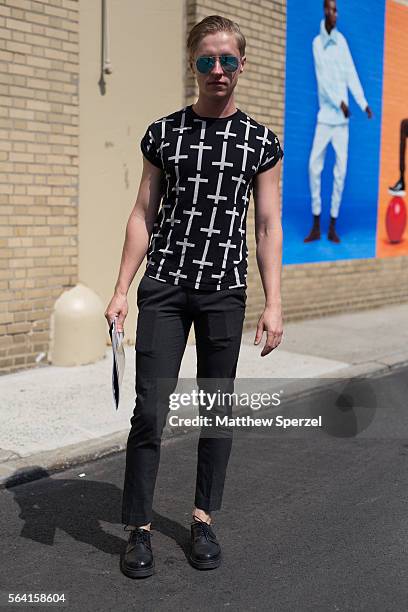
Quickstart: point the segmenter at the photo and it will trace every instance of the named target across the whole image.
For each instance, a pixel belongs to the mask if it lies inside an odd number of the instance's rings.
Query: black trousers
[[[197,387],[212,392],[216,390],[232,393],[241,342],[246,300],[246,289],[242,287],[217,291],[202,291],[169,284],[144,276],[139,285],[137,293],[138,314],[136,344],[136,399],[127,446],[122,512],[122,523],[138,526],[151,522],[153,498],[160,457],[161,438],[169,410],[169,395],[177,385],[180,367],[192,322],[195,330],[197,361]],[[232,444],[232,428],[223,428],[219,435],[202,426],[198,443],[195,506],[208,512],[220,509],[227,467]],[[231,407],[222,406],[223,415],[231,414]],[[205,406],[199,406],[199,414],[209,415]]]

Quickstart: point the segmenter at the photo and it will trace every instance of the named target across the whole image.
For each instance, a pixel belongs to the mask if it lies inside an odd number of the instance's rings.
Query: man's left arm
[[[360,107],[363,112],[367,112],[370,119],[371,117],[371,111],[369,108],[368,103],[365,97],[363,89],[349,48],[346,40],[344,40],[344,52],[346,61],[347,75],[347,84],[356,102]]]
[[[265,330],[268,335],[260,356],[265,356],[280,344],[283,332],[281,292],[282,249],[283,235],[281,222],[280,207],[279,182],[282,163],[280,159],[272,168],[256,175],[254,179],[255,226],[256,248],[256,257],[265,295],[265,305],[264,310],[258,322],[254,344],[259,344]]]

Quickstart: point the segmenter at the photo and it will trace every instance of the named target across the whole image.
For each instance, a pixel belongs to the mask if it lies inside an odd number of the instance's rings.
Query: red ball
[[[387,209],[385,223],[388,236],[391,243],[396,243],[401,241],[406,225],[407,217],[406,206],[403,198],[399,196],[394,196],[390,202]]]

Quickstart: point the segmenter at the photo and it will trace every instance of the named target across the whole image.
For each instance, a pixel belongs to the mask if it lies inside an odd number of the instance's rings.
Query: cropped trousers
[[[246,302],[246,289],[242,287],[211,291],[197,290],[162,282],[145,275],[140,282],[137,292],[138,315],[135,347],[136,369],[136,398],[126,450],[126,461],[122,507],[122,522],[127,525],[140,526],[151,522],[153,499],[160,458],[161,438],[170,408],[169,395],[176,388],[181,363],[192,324],[195,332],[197,360],[197,388],[208,393],[233,393],[235,377],[241,342]],[[202,426],[198,442],[196,481],[194,505],[208,512],[220,509],[226,474],[232,443],[232,428],[226,427]],[[197,414],[213,418],[218,414],[231,416],[231,405],[226,402],[222,405],[213,405],[210,416],[207,405],[200,403]]]

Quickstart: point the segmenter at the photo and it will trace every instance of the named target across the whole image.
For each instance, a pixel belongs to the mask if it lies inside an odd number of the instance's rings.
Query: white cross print
[[[263,157],[265,148],[265,144],[271,144],[271,141],[267,139],[268,131],[268,130],[266,126],[264,128],[264,133],[262,137],[260,136],[256,136],[257,140],[261,140],[262,148],[261,148],[259,164],[261,166],[264,162]],[[265,164],[267,160],[265,160]]]
[[[249,199],[247,195],[248,191],[249,185],[248,185],[244,195],[243,194],[242,199],[244,202],[244,206],[246,206],[249,201]]]
[[[194,247],[195,245],[195,243],[189,243],[186,237],[185,237],[183,241],[176,241],[177,246],[178,245],[182,245],[183,246],[180,260],[179,265],[180,266],[182,267],[184,262],[185,255],[187,247]]]
[[[179,278],[187,278],[187,275],[181,273],[181,269],[179,268],[176,273],[171,271],[169,271],[169,275],[171,275],[175,277],[175,281],[174,284],[177,285],[179,284]],[[181,263],[180,265],[182,265]]]
[[[235,285],[231,285],[227,288],[233,289],[231,288],[245,287],[245,284],[240,282],[239,272],[237,267],[234,268],[234,270],[236,283]],[[244,274],[244,275],[246,279],[246,274]]]
[[[231,136],[235,137],[238,135],[235,133],[230,132],[230,128],[231,126],[232,120],[229,120],[226,127],[225,131],[216,131],[217,136],[218,135],[222,135],[224,136],[224,140],[226,140]]]
[[[166,247],[158,250],[164,254],[172,254],[173,252],[173,251],[169,249],[171,235],[173,230],[171,229],[168,235],[167,240]],[[164,259],[163,260],[164,262]]]
[[[208,249],[210,242],[210,240],[206,240],[206,242],[203,254],[201,260],[193,259],[193,263],[198,264],[200,267],[201,272],[205,266],[214,266],[213,262],[210,262],[206,260]]]
[[[178,139],[176,149],[176,154],[173,156],[169,156],[169,161],[174,160],[176,165],[178,165],[180,159],[188,158],[188,155],[180,155],[180,149],[182,140],[182,136],[181,135]],[[177,129],[178,128],[173,128],[173,130]]]
[[[235,217],[238,216],[239,216],[239,212],[237,210],[235,204],[233,208],[233,209],[225,210],[225,213],[231,215],[231,221],[230,223],[229,234],[227,235],[231,236],[233,231],[233,227],[235,222]]]
[[[219,246],[225,247],[223,260],[222,264],[222,268],[225,268],[229,250],[232,248],[236,248],[237,245],[234,245],[232,244],[230,239],[227,239],[229,240],[225,243],[219,243],[218,242]]]
[[[222,153],[221,160],[220,162],[212,162],[212,165],[220,166],[220,171],[224,171],[225,166],[233,166],[233,162],[226,162],[225,160],[227,149],[227,145],[229,144],[225,141],[223,141]]]
[[[147,150],[150,150],[151,147],[154,143],[154,138],[152,133],[150,129],[149,128],[148,133],[149,143],[147,147]]]
[[[246,184],[246,182],[243,177],[244,175],[241,173],[239,177],[231,176],[232,180],[237,182],[237,185],[235,190],[234,199],[234,204],[236,204],[236,201],[239,189],[241,188],[241,184]]]
[[[205,140],[206,126],[206,122],[205,120],[194,118],[196,119],[193,119],[194,122],[198,122],[201,123],[200,134],[200,141],[204,141]],[[211,146],[210,148],[212,148]]]
[[[200,182],[208,182],[209,179],[204,178],[200,178],[200,173],[199,173],[194,177],[188,177],[188,181],[195,182],[193,200],[193,204],[197,203],[198,194]]]
[[[172,204],[170,203],[166,203],[168,204],[163,204],[162,207],[162,209],[172,208]]]
[[[170,180],[169,180],[171,177],[171,173],[169,173],[165,172],[166,184],[166,199],[168,199],[169,193]]]
[[[177,201],[181,191],[185,191],[186,188],[180,186],[180,175],[179,168],[176,164],[175,168],[176,180],[176,182],[173,188],[172,187],[172,191],[175,191],[177,196]]]
[[[240,244],[239,259],[233,261],[234,264],[239,264],[242,260],[242,249],[244,241],[242,237]],[[242,231],[243,233],[243,230]]]
[[[165,261],[165,258],[163,257],[160,262],[157,272],[154,276],[148,275],[152,278],[154,278],[162,282],[166,282],[166,280],[161,278],[160,276],[161,270]]]
[[[185,235],[188,236],[190,232],[191,226],[194,216],[201,216],[203,212],[197,211],[196,210],[193,206],[191,210],[185,209],[184,208],[183,213],[189,215],[189,219]]]
[[[242,145],[238,144],[235,146],[238,148],[242,148],[244,151],[242,162],[242,166],[241,168],[243,172],[246,168],[247,156],[248,151],[254,152],[255,150],[254,148],[250,147],[249,148],[248,142],[246,142]]]
[[[185,127],[185,123],[186,113],[184,108],[183,110],[182,116],[181,120],[180,127],[176,128],[172,128],[172,131],[176,131],[180,132],[180,136],[182,136],[183,132],[187,130],[191,130],[193,128],[190,126]]]
[[[154,122],[155,124],[157,123],[161,124],[161,139],[164,140],[165,138],[166,121],[167,122],[175,121],[173,120],[175,119],[163,117],[165,118],[159,119],[159,120]]]
[[[216,194],[207,194],[207,198],[210,199],[214,199],[214,204],[217,205],[219,200],[228,200],[227,196],[221,196],[220,193],[221,185],[223,177],[223,175],[221,171],[218,175],[217,188]]]
[[[221,270],[220,274],[211,274],[211,277],[214,278],[218,278],[219,280],[218,284],[217,282],[216,290],[220,290],[221,288],[221,280],[225,274],[225,270]]]
[[[153,239],[156,239],[158,237],[162,237],[162,233],[161,235],[160,231],[156,232],[158,233],[153,233],[153,236],[152,234]]]
[[[203,255],[201,260],[193,260],[193,263],[199,264],[200,266],[200,270],[199,270],[197,275],[195,284],[195,288],[198,289],[200,284],[203,269],[205,265],[209,266],[213,266],[213,262],[208,262],[206,261],[206,257],[210,240],[207,240],[205,246]]]
[[[212,150],[213,147],[209,145],[204,145],[204,141],[200,141],[198,145],[190,145],[191,150],[192,149],[198,149],[197,172],[201,170],[202,162],[202,157],[203,151],[204,149],[211,150]]]
[[[267,139],[268,131],[268,130],[266,126],[264,128],[264,132],[263,136],[256,135],[256,139],[261,140],[262,147],[264,148],[264,147],[266,143],[271,144],[271,141]]]
[[[170,223],[172,228],[173,228],[176,223],[181,223],[181,220],[175,218],[174,215],[174,208],[170,217],[166,219],[166,223]]]
[[[179,185],[179,180],[177,180],[177,181],[173,188],[172,189],[173,192],[176,192],[177,198],[181,192],[185,191],[186,188]]]
[[[246,126],[245,135],[245,141],[248,141],[251,127],[253,129],[257,129],[257,126],[252,124],[251,123],[249,117],[247,117],[246,121],[245,121],[241,119],[240,122],[244,124]]]
[[[169,146],[170,143],[163,143],[162,141],[157,150],[157,152],[160,156],[162,163],[162,164],[164,168],[163,150],[165,147]]]
[[[214,229],[214,224],[216,212],[217,208],[213,208],[212,210],[212,214],[211,218],[210,227],[206,228],[200,228],[200,231],[206,232],[208,236],[208,238],[211,238],[212,234],[215,233],[220,233],[220,230]]]
[[[163,235],[159,232],[161,231],[157,231],[157,232],[152,234],[152,238],[150,246],[150,251],[151,253],[154,249],[155,242],[158,237],[162,237]]]

